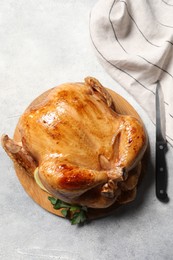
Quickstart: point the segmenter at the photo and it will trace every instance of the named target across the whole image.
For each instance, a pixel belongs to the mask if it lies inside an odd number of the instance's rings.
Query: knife
[[[157,82],[156,91],[156,168],[155,166],[156,172],[156,194],[157,198],[161,201],[166,201],[168,200],[167,191],[167,173],[166,156],[167,146],[165,128],[165,122],[166,124],[165,118],[164,99],[162,89],[160,83],[161,82]]]

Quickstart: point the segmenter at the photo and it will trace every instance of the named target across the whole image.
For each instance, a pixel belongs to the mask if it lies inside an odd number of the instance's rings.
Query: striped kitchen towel
[[[166,128],[167,140],[173,147],[173,0],[140,0],[136,1],[132,0],[99,0],[93,8],[91,12],[90,21],[90,31],[91,39],[100,60],[107,72],[129,92],[147,112],[155,125],[155,99],[156,83],[159,79],[164,95],[166,119]]]

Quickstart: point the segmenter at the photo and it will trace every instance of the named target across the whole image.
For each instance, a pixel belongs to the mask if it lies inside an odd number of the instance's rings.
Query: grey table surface
[[[46,211],[37,205],[25,192],[17,178],[12,163],[0,146],[0,259],[49,259],[74,260],[133,259],[173,259],[173,179],[172,175],[173,163],[173,152],[170,148],[167,157],[169,176],[168,193],[171,201],[166,205],[158,201],[155,196],[154,175],[155,129],[145,112],[140,107],[135,101],[121,86],[109,77],[99,63],[94,53],[89,36],[89,13],[96,0],[30,0],[26,1],[20,0],[0,0],[0,123],[0,134],[7,133],[12,137],[16,125],[21,114],[31,101],[46,90],[63,82],[80,81],[88,75],[96,77],[106,86],[114,90],[128,100],[140,114],[147,128],[150,142],[150,153],[148,157],[148,169],[135,201],[131,204],[120,208],[113,214],[105,218],[99,219],[81,227],[71,225],[67,220],[56,216]]]

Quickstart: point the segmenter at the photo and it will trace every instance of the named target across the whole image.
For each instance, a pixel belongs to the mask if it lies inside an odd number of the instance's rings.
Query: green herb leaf
[[[70,208],[71,206],[71,205],[60,200],[59,199],[60,207],[63,208]]]
[[[67,217],[68,211],[68,209],[62,209],[61,212],[64,217]]]
[[[54,209],[58,209],[62,208],[61,205],[61,200],[60,202],[59,198],[54,206]]]
[[[71,206],[70,209],[71,212],[74,212],[80,210],[82,208],[79,206]]]
[[[49,196],[48,198],[53,206],[54,205],[57,203],[57,199],[53,197],[51,197]]]
[[[72,225],[76,224],[80,224],[86,221],[87,218],[84,211],[82,211],[74,213],[72,220],[71,218],[71,223]]]
[[[74,213],[72,220],[71,218],[71,223],[72,225],[81,223],[81,219],[80,214],[81,213],[78,212]]]
[[[86,221],[87,219],[85,212],[86,211],[81,211],[80,214],[80,223],[82,223]]]
[[[71,205],[62,201],[58,199],[56,199],[52,197],[48,197],[48,198],[51,202],[51,203],[54,207],[54,209],[69,208],[70,208]]]
[[[61,212],[64,217],[69,218],[70,218],[71,222],[72,225],[77,224],[79,224],[85,222],[87,219],[86,213],[88,209],[85,206],[71,205],[67,203],[60,200],[61,199],[56,199],[53,197],[48,197],[48,198],[53,206],[53,208],[59,210],[57,209],[62,209]],[[71,214],[69,213],[70,211],[71,213]]]

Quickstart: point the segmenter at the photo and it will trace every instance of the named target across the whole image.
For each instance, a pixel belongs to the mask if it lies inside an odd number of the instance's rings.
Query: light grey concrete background
[[[114,90],[126,98],[139,112],[147,128],[150,140],[150,154],[148,158],[148,170],[135,202],[119,209],[116,213],[108,217],[93,221],[89,224],[82,227],[73,226],[66,220],[53,215],[45,211],[32,201],[24,191],[15,174],[12,163],[3,150],[0,147],[0,259],[5,260],[11,259],[44,260],[49,259],[68,260],[141,259],[173,260],[173,179],[172,175],[173,165],[173,151],[168,152],[167,157],[169,172],[169,184],[168,191],[170,198],[169,204],[164,204],[158,201],[155,196],[153,167],[154,163],[154,148],[155,130],[147,115],[125,91],[114,81],[108,76],[98,62],[96,58],[90,42],[88,24],[90,11],[96,0],[0,0],[0,134],[7,133],[12,136],[19,117],[31,101],[44,91],[63,82],[72,81],[81,81],[86,76],[90,75],[96,77],[106,86]]]

